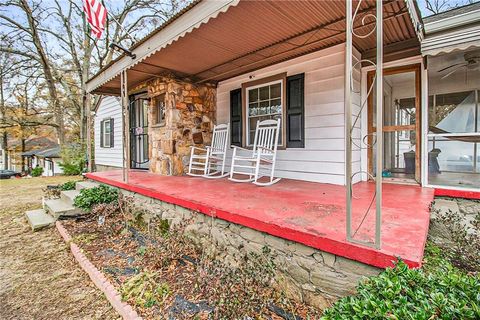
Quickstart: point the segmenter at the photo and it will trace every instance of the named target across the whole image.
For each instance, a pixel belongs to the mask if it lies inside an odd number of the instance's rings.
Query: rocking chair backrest
[[[219,125],[215,125],[213,131],[211,149],[212,147],[212,152],[217,153],[225,153],[228,145],[228,138],[229,124],[221,124]]]
[[[255,135],[253,149],[253,153],[258,151],[263,154],[274,154],[277,150],[280,125],[280,119],[276,120],[270,120],[258,121],[257,123]],[[259,147],[261,147],[259,151]]]

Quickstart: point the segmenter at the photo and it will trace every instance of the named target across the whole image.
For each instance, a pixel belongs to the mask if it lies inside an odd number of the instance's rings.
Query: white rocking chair
[[[208,178],[219,178],[226,177],[229,172],[225,173],[225,164],[229,133],[229,123],[227,124],[214,125],[211,146],[207,146],[203,148],[192,146],[191,150],[191,154],[188,172],[187,174],[191,176],[198,176]],[[221,168],[220,171],[217,169]]]
[[[232,161],[229,180],[237,182],[252,182],[257,185],[262,186],[268,186],[278,182],[281,178],[274,178],[274,173],[280,126],[280,119],[276,120],[270,120],[258,121],[256,128],[253,149],[246,149],[234,146]],[[263,176],[260,176],[260,165],[270,166],[269,182],[261,182],[257,181]],[[251,153],[247,156],[241,156],[237,154],[237,150],[242,150],[246,153]],[[245,176],[249,176],[245,179],[234,178],[234,174]]]

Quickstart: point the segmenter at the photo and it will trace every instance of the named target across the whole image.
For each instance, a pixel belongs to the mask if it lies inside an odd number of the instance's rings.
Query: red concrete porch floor
[[[383,184],[382,245],[380,250],[352,243],[346,241],[345,187],[341,186],[285,179],[270,187],[259,187],[249,183],[236,183],[223,179],[216,180],[184,176],[163,176],[142,171],[129,171],[129,184],[123,183],[121,170],[103,172],[86,174],[88,178],[193,210],[273,235],[367,264],[380,267],[392,266],[397,257],[401,257],[409,266],[416,267],[421,265],[429,224],[429,205],[433,201],[434,190],[416,186],[388,184]],[[362,182],[354,185],[353,191],[354,197],[353,231],[357,229],[371,200],[374,189],[374,183]],[[374,223],[375,209],[373,206],[356,234],[355,239],[370,240],[374,238]]]

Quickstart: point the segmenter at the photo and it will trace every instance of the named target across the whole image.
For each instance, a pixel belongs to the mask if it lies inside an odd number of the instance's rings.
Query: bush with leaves
[[[74,202],[75,206],[84,210],[90,212],[93,206],[99,204],[106,204],[111,203],[118,200],[118,189],[104,185],[100,185],[100,186],[88,189],[82,189],[79,195],[75,197]]]
[[[76,185],[77,181],[73,180],[72,181],[68,181],[60,185],[60,190],[63,191],[75,190]]]
[[[64,175],[80,175],[84,170],[86,161],[85,160],[85,146],[81,144],[78,143],[67,146],[64,146],[61,153],[62,157],[62,163],[59,164],[62,169]]]
[[[42,175],[43,173],[43,168],[41,167],[36,167],[32,169],[31,174],[32,177],[38,177]]]
[[[332,307],[326,310],[322,319],[457,319],[480,319],[480,279],[478,275],[465,273],[451,265],[442,255],[442,250],[430,244],[427,248],[426,265],[421,269],[409,269],[405,262],[399,261],[394,268],[388,268],[378,276],[372,277],[364,281],[358,286],[356,295],[343,298],[335,303]]]

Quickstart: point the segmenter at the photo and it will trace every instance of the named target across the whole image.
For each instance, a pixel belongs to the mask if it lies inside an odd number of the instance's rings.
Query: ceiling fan
[[[477,69],[480,65],[480,52],[476,51],[477,52],[468,52],[464,54],[464,62],[454,64],[444,68],[440,70],[438,70],[438,72],[442,72],[450,69],[452,68],[454,69],[450,71],[440,78],[444,79],[448,77],[455,72],[463,68],[465,68],[468,70],[473,70]]]

